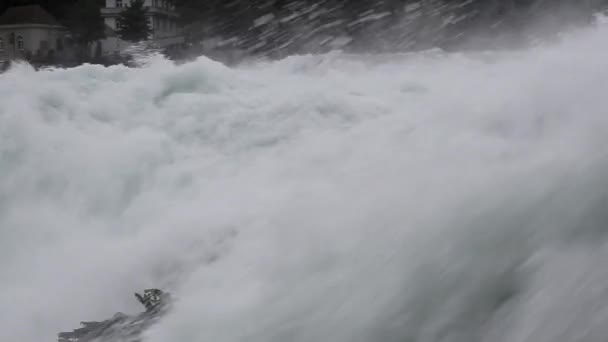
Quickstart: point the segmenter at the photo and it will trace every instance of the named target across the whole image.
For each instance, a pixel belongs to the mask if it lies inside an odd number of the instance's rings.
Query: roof
[[[40,6],[38,5],[26,5],[28,6],[9,7],[0,17],[0,25],[34,24],[51,25],[61,25],[54,17]]]

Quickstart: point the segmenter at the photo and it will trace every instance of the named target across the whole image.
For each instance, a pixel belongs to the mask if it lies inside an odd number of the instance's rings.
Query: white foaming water
[[[149,342],[198,341],[384,341],[601,341],[608,332],[608,286],[606,236],[608,194],[604,145],[608,144],[608,65],[607,30],[601,27],[574,35],[558,46],[514,53],[462,55],[433,52],[386,56],[305,56],[232,69],[204,58],[178,67],[159,59],[140,69],[92,67],[36,72],[22,65],[0,76],[0,341],[38,342],[54,340],[56,332],[74,329],[81,320],[103,320],[117,311],[132,313],[140,310],[131,293],[147,287],[167,288],[179,299],[172,313],[145,335]]]

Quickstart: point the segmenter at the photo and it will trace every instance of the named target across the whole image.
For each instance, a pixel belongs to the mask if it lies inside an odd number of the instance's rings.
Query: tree
[[[80,0],[71,6],[66,23],[74,37],[74,40],[80,48],[81,54],[81,59],[89,57],[89,47],[91,43],[105,38],[105,24],[100,12],[99,0]]]
[[[102,46],[101,42],[97,42],[95,49],[95,51],[94,58],[98,60],[102,57]]]
[[[144,0],[134,0],[129,7],[128,7],[121,13],[119,18],[120,28],[118,31],[120,38],[127,41],[136,42],[148,39],[152,31],[148,23],[148,19],[146,15],[147,10],[144,7]]]
[[[105,38],[105,24],[100,11],[100,7],[97,0],[82,0],[75,3],[71,8],[68,17],[67,24],[76,41],[80,44],[84,45],[88,45],[91,43]]]

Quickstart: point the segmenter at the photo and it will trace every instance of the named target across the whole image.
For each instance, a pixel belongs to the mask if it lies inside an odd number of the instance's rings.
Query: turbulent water
[[[170,290],[178,300],[172,313],[145,335],[148,342],[207,341],[489,342],[604,341],[608,333],[608,186],[608,97],[608,29],[602,26],[571,34],[560,44],[525,51],[465,54],[430,51],[415,54],[372,56],[334,54],[298,57],[231,68],[204,58],[178,66],[158,58],[141,68],[85,66],[67,70],[36,71],[21,65],[0,76],[0,341],[37,342],[54,340],[57,332],[74,329],[80,320],[102,320],[119,310],[130,314],[139,310],[132,293],[151,286]]]

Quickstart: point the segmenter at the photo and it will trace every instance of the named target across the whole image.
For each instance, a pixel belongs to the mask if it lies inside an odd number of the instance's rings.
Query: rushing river
[[[27,66],[16,66],[0,77],[0,342],[52,342],[57,332],[74,329],[80,321],[106,319],[117,311],[132,313],[140,310],[132,293],[148,287],[166,288],[178,299],[172,313],[145,335],[148,342],[476,342],[600,342],[608,335],[608,100],[608,29],[600,26],[571,34],[560,44],[519,51],[469,54],[432,51],[411,54],[371,56],[339,54],[300,56],[230,68],[203,57],[179,66],[157,57],[141,68],[86,66],[65,70],[35,71]]]

